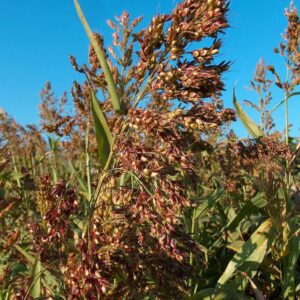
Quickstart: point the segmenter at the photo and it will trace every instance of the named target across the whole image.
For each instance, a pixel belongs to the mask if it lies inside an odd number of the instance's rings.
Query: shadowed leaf
[[[106,163],[110,153],[113,140],[112,135],[107,123],[105,116],[102,111],[100,105],[99,101],[96,98],[93,92],[92,91],[91,102],[91,109],[93,117],[95,129],[99,155],[100,159],[101,166],[104,167]]]

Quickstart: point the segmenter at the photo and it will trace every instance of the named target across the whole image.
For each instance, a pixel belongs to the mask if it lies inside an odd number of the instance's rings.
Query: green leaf
[[[0,290],[0,300],[7,300],[11,299],[11,285],[9,285],[7,289],[3,290]]]
[[[27,268],[25,264],[17,263],[12,266],[11,271],[10,278],[13,278],[19,274],[24,272],[28,269]]]
[[[53,152],[57,152],[59,145],[60,140],[59,138],[55,139],[48,136],[48,140],[50,148]]]
[[[117,92],[116,86],[111,72],[105,57],[105,53],[103,49],[101,48],[94,37],[94,36],[82,11],[77,0],[74,0],[76,10],[88,36],[97,56],[104,73],[105,79],[107,83],[110,96],[111,96],[112,104],[116,112],[122,111],[121,110],[121,102]]]
[[[111,149],[113,142],[113,138],[105,117],[101,109],[99,101],[96,98],[93,92],[92,91],[91,104],[91,109],[93,117],[95,129],[99,155],[100,161],[102,167],[105,167],[108,158],[110,154]]]
[[[215,191],[196,208],[195,216],[195,220],[197,220],[199,218],[203,217],[203,216],[209,209],[213,207],[213,206],[220,198],[224,193],[224,190],[221,188],[217,188]]]
[[[243,300],[250,299],[240,293],[227,289],[213,288],[210,288],[202,290],[191,297],[188,299],[193,300]]]
[[[267,205],[267,201],[265,200],[261,194],[258,194],[245,204],[236,217],[228,223],[225,229],[226,230],[230,230],[230,231],[234,230],[245,217],[257,212],[260,209],[266,206]]]
[[[132,182],[132,175],[130,173],[126,172],[124,173],[120,176],[120,186],[123,187],[125,186],[128,181]]]
[[[236,98],[235,89],[233,91],[233,101],[236,112],[238,116],[242,122],[244,126],[247,130],[250,135],[254,138],[258,138],[264,135],[263,131],[259,128],[259,127],[243,110]]]
[[[30,293],[33,298],[40,298],[41,296],[41,274],[42,270],[41,263],[38,257],[37,256],[32,270],[32,278],[33,280]]]
[[[260,225],[258,229],[251,235],[250,239],[245,242],[242,247],[234,256],[227,266],[224,272],[218,281],[218,285],[223,286],[233,275],[237,270],[245,272],[249,274],[250,278],[254,275],[258,267],[263,260],[268,250],[271,240],[268,235],[272,226],[272,223],[270,219],[268,219]],[[252,273],[251,276],[249,273]]]
[[[240,240],[236,240],[238,241],[234,241],[233,243],[226,245],[226,249],[227,248],[235,252],[236,252],[240,251],[238,250],[241,249],[244,244],[244,242]]]
[[[79,173],[76,169],[72,161],[70,160],[69,159],[69,163],[72,171],[75,175],[82,190],[82,191],[86,198],[88,198],[88,188],[87,184]]]
[[[59,285],[57,278],[51,274],[48,270],[44,268],[39,259],[38,265],[36,265],[37,258],[34,255],[30,254],[25,250],[21,247],[17,245],[14,245],[14,246],[28,261],[31,265],[32,270],[34,270],[36,267],[36,272],[32,271],[32,274],[35,274],[40,273],[40,277],[41,276],[43,272],[43,275],[44,279],[47,284],[55,287],[58,287]],[[40,270],[38,273],[37,269],[41,269]]]
[[[24,176],[24,175],[18,172],[11,172],[10,175],[10,179],[15,180],[13,181],[17,181],[23,178]]]
[[[18,245],[14,245],[14,246],[23,256],[27,258],[27,259],[30,263],[34,264],[35,260],[35,257],[32,255],[31,255],[25,250],[19,246]]]
[[[283,99],[272,109],[268,112],[268,115],[270,115],[275,111],[283,104],[288,100],[293,97],[296,96],[300,95],[300,92],[294,92],[289,95],[288,96],[288,97]]]
[[[300,253],[300,237],[295,235],[289,239],[287,246],[287,255],[284,257],[283,262],[283,287],[282,285],[283,293],[283,299],[296,299],[295,291],[296,289],[295,284],[296,286],[296,267],[297,263]],[[296,224],[290,224],[293,225],[292,227],[296,226]],[[292,223],[293,219],[292,218],[291,223]]]

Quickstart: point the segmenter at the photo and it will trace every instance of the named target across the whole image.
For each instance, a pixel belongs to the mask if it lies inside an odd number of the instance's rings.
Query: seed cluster
[[[250,140],[234,142],[229,143],[224,151],[220,151],[219,160],[225,175],[225,181],[228,191],[236,191],[238,187],[243,185],[245,177],[244,172],[251,174],[255,177],[259,177],[264,173],[273,173],[274,176],[282,176],[282,161],[291,159],[291,152],[288,146],[283,143],[280,138],[281,138],[280,134],[276,133],[272,135],[267,136],[254,140]]]
[[[47,257],[47,248],[60,246],[71,234],[69,228],[69,219],[76,211],[78,207],[78,202],[76,193],[74,189],[67,188],[66,184],[62,179],[52,187],[49,175],[44,177],[42,177],[39,192],[38,204],[43,217],[45,226],[44,228],[33,222],[30,225],[30,230],[34,237],[34,241],[36,246],[36,250],[43,256]]]
[[[139,61],[136,72],[136,79],[140,81],[149,74],[153,79],[151,86],[151,92],[154,98],[161,101],[180,100],[180,101],[194,103],[204,98],[208,98],[219,94],[223,89],[223,83],[221,80],[221,74],[228,69],[230,63],[222,62],[216,65],[212,63],[214,58],[218,53],[221,46],[221,42],[218,36],[228,26],[226,18],[226,13],[228,9],[227,1],[195,1],[187,0],[179,4],[170,15],[159,15],[154,17],[149,27],[137,35],[141,50],[139,52]],[[201,41],[208,37],[211,41],[211,45],[193,50],[187,50],[187,46]]]
[[[291,69],[291,82],[282,82],[282,87],[287,91],[292,91],[294,87],[300,85],[300,51],[299,47],[300,39],[300,21],[298,11],[295,6],[291,2],[290,8],[285,10],[285,15],[287,18],[288,24],[286,32],[283,36],[284,42],[280,43],[279,47],[274,49],[274,52],[277,53],[286,58],[287,64],[290,71]]]
[[[286,12],[288,24],[285,40],[276,51],[285,58],[290,77],[283,82],[273,66],[267,66],[260,59],[250,86],[259,95],[260,103],[244,102],[260,113],[260,126],[265,136],[255,139],[240,139],[231,132],[227,135],[227,125],[236,119],[234,110],[224,107],[221,98],[224,87],[222,75],[230,66],[230,62],[217,60],[217,55],[221,52],[223,31],[228,27],[227,14],[229,0],[182,0],[170,14],[158,14],[145,29],[138,31],[137,26],[142,18],[131,20],[127,12],[107,22],[113,31],[112,46],[105,47],[102,35],[94,33],[95,40],[103,50],[120,100],[121,110],[115,111],[103,71],[92,45],[89,50],[89,64],[79,65],[74,56],[70,57],[72,67],[85,78],[82,83],[74,82],[71,92],[73,102],[69,103],[65,92],[60,99],[55,96],[49,82],[41,92],[42,102],[40,106],[41,126],[29,125],[24,128],[0,109],[0,289],[4,298],[33,299],[32,295],[40,292],[43,298],[84,299],[184,299],[214,290],[216,281],[231,263],[239,244],[248,242],[252,233],[264,222],[272,222],[272,228],[263,238],[268,240],[267,258],[272,262],[272,278],[264,273],[265,268],[255,261],[256,281],[266,299],[278,298],[279,293],[288,291],[280,286],[287,279],[283,259],[288,257],[283,249],[297,241],[297,225],[299,177],[298,163],[300,146],[290,141],[287,127],[285,144],[281,135],[273,132],[274,124],[268,109],[272,96],[270,89],[273,83],[285,93],[286,99],[297,95],[299,80],[299,16],[293,5]],[[257,214],[248,201],[254,198],[266,200]],[[253,296],[253,291],[247,288],[243,292],[248,296]],[[248,247],[241,247],[242,255],[247,254]],[[238,216],[231,222],[227,222],[234,215]],[[260,245],[251,245],[251,251]],[[241,264],[240,269],[248,266]]]

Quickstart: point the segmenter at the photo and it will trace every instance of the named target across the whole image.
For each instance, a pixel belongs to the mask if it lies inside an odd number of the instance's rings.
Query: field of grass
[[[296,101],[300,96],[300,21],[296,7],[292,6],[286,11],[288,26],[276,53],[283,58],[287,72],[286,78],[281,78],[274,67],[259,61],[250,87],[259,95],[259,103],[246,101],[261,117],[258,125],[245,113],[233,90],[234,109],[225,108],[221,99],[225,87],[221,76],[230,68],[230,61],[219,61],[217,57],[222,48],[222,38],[228,27],[228,0],[186,0],[179,3],[170,14],[154,16],[148,27],[141,31],[135,30],[141,18],[131,20],[127,12],[108,24],[113,32],[113,46],[106,46],[102,36],[91,31],[79,4],[74,0],[76,10],[91,42],[88,64],[78,65],[75,57],[70,57],[72,67],[82,75],[82,83],[74,82],[72,89],[72,110],[67,104],[66,96],[58,100],[48,82],[41,93],[40,124],[22,126],[2,110],[0,115],[0,300],[19,299],[213,299],[223,300],[258,299],[300,299],[300,182],[299,178],[300,156],[300,140],[289,135],[289,100]],[[272,115],[281,106],[285,107],[285,129],[282,134],[276,130]],[[249,134],[247,139],[237,136],[229,127],[239,117]],[[271,99],[274,89],[282,89],[284,99]]]

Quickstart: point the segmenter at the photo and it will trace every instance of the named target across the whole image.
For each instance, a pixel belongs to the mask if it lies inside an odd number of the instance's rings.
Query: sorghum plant
[[[109,51],[120,66],[115,68],[110,58],[105,54],[119,93],[123,109],[121,115],[113,115],[108,88],[94,49],[90,49],[91,70],[84,66],[80,68],[73,57],[72,62],[75,69],[85,74],[92,89],[99,88],[103,96],[102,106],[108,120],[114,140],[109,159],[110,167],[104,170],[94,198],[88,231],[78,246],[82,254],[79,264],[73,256],[70,264],[68,285],[74,298],[89,295],[103,294],[112,297],[142,298],[150,294],[160,297],[182,298],[187,288],[188,274],[193,276],[193,269],[189,262],[190,252],[200,263],[201,253],[197,244],[189,234],[185,232],[181,217],[184,210],[192,205],[185,185],[196,185],[198,163],[191,149],[192,144],[201,140],[201,134],[207,134],[210,130],[235,119],[233,111],[229,109],[224,109],[219,99],[223,86],[220,75],[229,68],[227,63],[214,64],[214,56],[218,53],[221,43],[218,37],[220,32],[228,26],[226,19],[227,5],[226,1],[216,1],[212,3],[189,1],[182,1],[170,15],[159,15],[154,17],[149,27],[138,33],[132,34],[134,27],[140,19],[135,20],[130,24],[129,16],[125,12],[118,20],[118,25],[111,21],[109,23],[114,30],[114,45],[120,48],[123,57],[118,58],[113,49]],[[193,42],[198,42],[208,37],[212,39],[212,47],[184,50]],[[95,40],[102,49],[104,41],[101,36],[94,34]],[[134,42],[140,47],[136,58],[132,58]],[[120,278],[115,278],[116,272]]]
[[[251,86],[259,95],[259,103],[246,102],[260,112],[260,126],[256,125],[242,110],[235,98],[234,103],[237,113],[252,135],[250,139],[242,139],[226,129],[235,118],[235,111],[223,107],[222,92],[225,88],[222,77],[231,63],[217,59],[222,47],[222,35],[228,26],[228,0],[183,0],[168,14],[157,14],[143,30],[137,30],[141,18],[131,20],[127,12],[108,23],[113,32],[113,45],[108,47],[101,35],[91,31],[76,0],[75,6],[91,41],[88,56],[89,64],[80,64],[74,56],[70,57],[72,67],[83,76],[82,82],[74,82],[71,92],[72,108],[65,94],[58,100],[48,82],[41,93],[40,126],[20,126],[4,112],[0,112],[0,251],[0,299],[125,299],[294,299],[299,291],[299,210],[297,204],[298,173],[295,167],[300,147],[288,143],[288,125],[285,140],[274,128],[272,113],[277,107],[269,109],[274,84],[284,91],[285,98],[280,104],[297,95],[299,51],[299,16],[293,5],[287,12],[288,28],[284,42],[277,51],[285,58],[291,76],[283,82],[273,67],[259,61]]]

